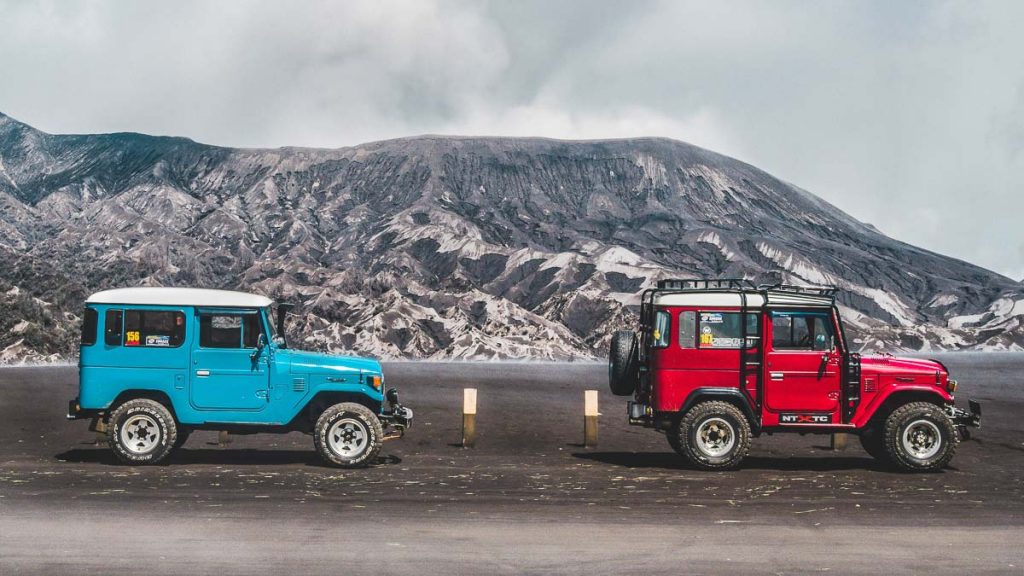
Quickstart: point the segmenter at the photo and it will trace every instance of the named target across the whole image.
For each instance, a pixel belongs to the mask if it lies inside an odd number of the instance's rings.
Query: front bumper
[[[393,426],[397,431],[396,435],[388,435],[387,439],[402,437],[407,429],[411,427],[413,419],[413,411],[409,408],[404,406],[399,403],[398,394],[397,390],[393,388],[387,391],[386,396],[388,404],[388,409],[383,411],[380,416],[381,421],[387,426]]]
[[[391,406],[391,411],[386,411],[382,414],[382,418],[390,424],[398,428],[406,429],[411,427],[413,418],[413,410],[399,404]]]
[[[950,405],[948,408],[949,415],[961,438],[965,440],[970,438],[969,428],[979,428],[982,412],[980,403],[973,400],[968,400],[969,411]]]

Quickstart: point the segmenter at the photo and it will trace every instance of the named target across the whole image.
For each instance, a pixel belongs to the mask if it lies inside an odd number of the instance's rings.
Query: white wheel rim
[[[696,445],[701,452],[710,457],[720,457],[730,452],[736,442],[735,430],[731,424],[722,418],[714,417],[703,421],[698,428],[696,436]]]
[[[120,432],[120,440],[123,447],[133,454],[141,455],[150,452],[159,445],[162,432],[155,419],[148,415],[141,414],[130,417],[122,426]]]
[[[929,420],[921,419],[913,422],[904,429],[902,436],[902,445],[905,451],[915,458],[925,460],[935,456],[942,447],[942,438],[941,433],[937,425]]]
[[[344,418],[333,424],[327,433],[327,441],[332,451],[343,458],[350,459],[357,457],[367,450],[369,442],[369,434],[365,425],[359,420],[352,418]]]

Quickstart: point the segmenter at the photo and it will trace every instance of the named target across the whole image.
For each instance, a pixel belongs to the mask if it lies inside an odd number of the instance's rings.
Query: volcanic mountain
[[[339,149],[234,149],[201,144],[187,139],[136,134],[50,135],[0,114],[0,362],[74,357],[82,299],[94,290],[135,285],[191,286],[252,291],[298,303],[289,336],[309,348],[392,357],[467,358],[586,358],[603,356],[611,331],[632,325],[640,292],[663,277],[745,277],[761,282],[830,284],[841,288],[840,307],[858,348],[1020,349],[1024,342],[1024,286],[985,269],[894,240],[809,193],[742,162],[682,142],[655,138],[595,141],[427,136],[392,140]]]

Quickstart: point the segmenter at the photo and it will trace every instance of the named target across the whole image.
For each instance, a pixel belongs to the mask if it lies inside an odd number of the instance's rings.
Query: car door
[[[254,355],[262,328],[258,311],[248,311],[198,310],[197,315],[197,329],[192,356],[191,387],[190,397],[192,404],[199,409],[234,411],[262,411],[267,407],[269,400],[269,373],[266,354]]]
[[[772,346],[766,351],[765,377],[765,401],[767,409],[780,414],[780,424],[817,424],[837,422],[836,417],[839,406],[841,375],[839,356],[834,350],[835,332],[830,311],[802,311],[772,310],[766,337]]]

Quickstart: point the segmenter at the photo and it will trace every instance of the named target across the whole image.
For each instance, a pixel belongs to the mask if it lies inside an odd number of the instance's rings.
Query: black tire
[[[675,428],[668,431],[668,435],[676,435],[668,442],[674,447],[674,443],[678,443],[680,452],[696,467],[706,470],[725,470],[737,467],[746,455],[749,449],[751,434],[749,423],[741,410],[728,402],[718,401],[707,401],[696,405],[683,415]],[[722,452],[714,451],[712,444],[725,443]]]
[[[628,396],[633,394],[639,382],[639,344],[635,333],[631,331],[618,331],[613,334],[610,345],[608,371],[609,369],[609,385],[613,394],[621,396]]]
[[[375,460],[382,446],[383,432],[380,422],[376,415],[366,407],[356,403],[340,403],[327,408],[318,419],[314,431],[314,443],[317,451],[327,463],[344,468],[354,468],[366,466]]]
[[[666,436],[668,443],[673,450],[678,454],[682,456],[687,457],[687,455],[684,451],[679,438],[678,434],[673,430],[666,431]]]
[[[187,441],[190,436],[192,431],[190,429],[179,427],[176,440],[173,447],[176,450],[182,447]]]
[[[171,412],[163,405],[156,401],[148,399],[134,399],[126,402],[117,407],[110,416],[107,433],[108,442],[113,452],[121,462],[134,465],[155,464],[165,458],[173,449],[177,441],[177,426]]]
[[[862,447],[869,455],[875,459],[885,463],[890,463],[888,455],[884,447],[883,436],[879,429],[872,427],[862,431],[859,437],[860,442]]]
[[[893,464],[906,471],[937,471],[947,465],[954,456],[959,439],[954,426],[950,419],[939,406],[926,402],[914,402],[902,406],[893,411],[886,420],[884,430],[883,445],[888,457]]]

